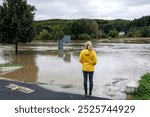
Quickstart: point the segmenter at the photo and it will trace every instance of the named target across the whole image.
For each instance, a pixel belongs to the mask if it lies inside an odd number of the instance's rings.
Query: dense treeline
[[[112,20],[92,19],[85,19],[69,20],[59,19],[55,19],[40,21],[35,21],[34,24],[35,30],[35,34],[36,34],[34,39],[52,40],[56,40],[61,38],[64,35],[71,35],[71,38],[74,39],[91,39],[108,38],[127,37],[150,37],[150,16],[143,16],[142,18],[131,20],[124,20],[120,19]]]

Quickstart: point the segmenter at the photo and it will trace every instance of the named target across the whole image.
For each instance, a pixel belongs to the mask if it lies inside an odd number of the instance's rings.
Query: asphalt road
[[[45,89],[39,86],[38,85],[38,84],[22,83],[23,82],[12,81],[4,80],[0,80],[0,100],[107,100],[109,99],[99,97],[89,96],[86,97],[82,95],[67,93],[60,92],[56,92],[51,90]],[[35,91],[31,93],[27,93],[29,94],[21,92],[18,90],[13,90],[7,87],[8,86],[11,84],[13,84],[21,86],[32,89],[33,90]]]

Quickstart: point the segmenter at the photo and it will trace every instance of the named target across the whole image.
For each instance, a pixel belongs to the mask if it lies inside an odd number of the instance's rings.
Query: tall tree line
[[[44,30],[48,32],[46,33],[44,34],[47,35],[48,38],[46,39],[58,39],[54,37],[58,34],[59,35],[60,33],[66,35],[71,35],[72,39],[92,39],[107,38],[112,37],[110,38],[115,38],[119,37],[119,32],[124,32],[124,37],[150,37],[150,16],[144,16],[138,19],[130,20],[117,19],[115,20],[92,19],[84,19],[70,20],[56,19],[41,21],[35,21],[34,24],[36,31],[36,35],[35,39],[42,39],[42,37],[40,35],[43,33],[39,33]]]

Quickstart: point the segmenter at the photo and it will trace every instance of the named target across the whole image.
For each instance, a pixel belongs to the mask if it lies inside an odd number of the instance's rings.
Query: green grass
[[[22,65],[17,64],[5,63],[4,64],[0,64],[0,67],[20,67]]]
[[[139,82],[138,93],[134,95],[133,95],[131,99],[144,100],[150,100],[150,73],[147,73],[143,76],[142,76],[140,81]]]

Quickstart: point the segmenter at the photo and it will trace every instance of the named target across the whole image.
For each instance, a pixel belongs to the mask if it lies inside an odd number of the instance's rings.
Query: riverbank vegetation
[[[5,63],[4,64],[0,64],[0,67],[21,67],[21,65],[17,64]]]
[[[133,95],[131,99],[144,100],[150,100],[150,73],[147,73],[143,76],[142,76],[140,81],[139,82],[138,93],[134,95]]]
[[[150,16],[144,16],[138,19],[130,20],[117,19],[113,20],[93,19],[74,19],[70,20],[60,19],[54,19],[39,21],[35,21],[34,24],[35,31],[35,35],[34,39],[45,40],[55,40],[59,39],[63,35],[71,35],[71,39],[74,40],[94,39],[107,39],[114,40],[118,38],[129,38],[134,37],[135,39],[137,38],[146,37],[150,37]]]

